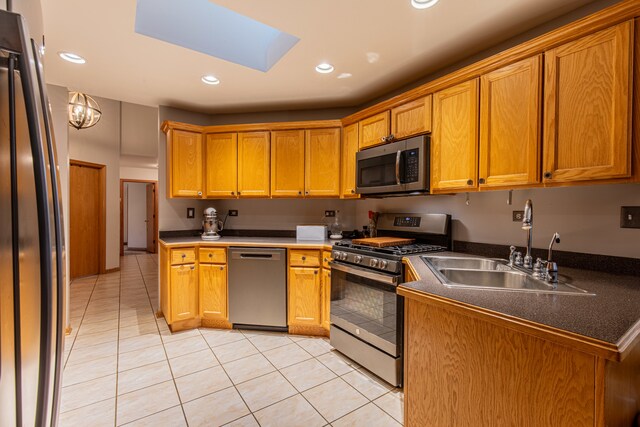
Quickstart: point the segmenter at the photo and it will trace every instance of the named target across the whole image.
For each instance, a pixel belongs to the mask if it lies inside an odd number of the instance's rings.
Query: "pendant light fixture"
[[[91,127],[98,123],[102,114],[98,104],[92,97],[80,92],[69,92],[68,115],[68,124],[79,130]]]

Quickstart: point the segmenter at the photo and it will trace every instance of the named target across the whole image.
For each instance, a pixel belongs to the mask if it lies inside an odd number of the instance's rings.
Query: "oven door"
[[[366,269],[336,262],[331,262],[331,300],[330,313],[332,325],[336,326],[355,337],[375,347],[393,357],[401,356],[402,347],[403,321],[403,298],[396,293],[396,289],[400,276],[381,273]]]

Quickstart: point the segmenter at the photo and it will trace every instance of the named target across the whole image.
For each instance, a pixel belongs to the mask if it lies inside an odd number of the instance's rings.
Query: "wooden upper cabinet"
[[[240,197],[268,197],[270,193],[270,147],[269,132],[242,132],[238,134],[238,193]]]
[[[431,144],[431,188],[437,192],[445,192],[455,190],[466,190],[476,188],[478,168],[478,79],[474,79],[435,93],[433,102],[434,112],[434,123]]]
[[[203,166],[202,143],[202,134],[197,132],[186,131],[174,129],[170,133],[170,137],[167,144],[168,152],[168,163],[167,167],[171,172],[170,176],[171,181],[168,187],[169,191],[168,197],[201,197],[203,194],[203,181],[202,174]]]
[[[391,133],[395,139],[404,138],[429,132],[432,130],[432,95],[428,95],[402,105],[391,110]]]
[[[329,129],[316,129],[306,130],[306,141],[305,154],[306,158],[305,187],[305,195],[313,197],[332,197],[340,195],[340,159],[341,155],[340,146],[340,128],[331,128]]]
[[[541,75],[541,56],[535,56],[486,74],[481,77],[480,104],[480,164],[479,183],[481,187],[515,186],[533,184],[539,182],[540,159]]]
[[[237,196],[237,166],[238,162],[237,151],[237,133],[224,133],[220,134],[210,134],[206,135],[206,143],[205,147],[206,157],[205,177],[206,183],[206,196],[214,198],[228,198]]]
[[[305,132],[302,130],[293,130],[291,131],[275,131],[271,133],[271,197],[303,197],[305,182]]]
[[[631,172],[631,80],[633,23],[629,21],[560,46],[545,53],[545,98],[543,164],[543,183],[629,177]]]
[[[321,326],[321,287],[320,268],[293,267],[289,269],[289,325],[310,326]]]
[[[390,113],[388,110],[362,120],[358,123],[359,127],[359,149],[361,150],[370,147],[386,143],[383,138],[387,137],[390,132]]]
[[[358,151],[358,124],[355,123],[344,128],[343,129],[342,157],[341,178],[341,189],[340,194],[342,198],[356,198],[360,196],[356,192],[356,154]]]

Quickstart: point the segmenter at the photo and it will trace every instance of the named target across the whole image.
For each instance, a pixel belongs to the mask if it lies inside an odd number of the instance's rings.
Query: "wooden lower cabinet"
[[[199,269],[199,314],[202,319],[206,319],[228,321],[227,301],[227,269],[226,265],[216,264],[200,264]]]
[[[548,340],[538,329],[528,334],[527,327],[496,319],[494,315],[485,315],[453,304],[403,291],[405,298],[405,368],[404,372],[405,402],[405,427],[491,425],[522,426],[632,426],[640,403],[640,343],[620,362],[605,359],[596,346],[590,354],[587,341],[560,341],[556,334],[551,334]]]
[[[198,273],[197,264],[183,264],[181,265],[172,265],[170,268],[170,305],[169,309],[171,322],[189,320],[194,319],[198,317]]]
[[[322,289],[321,296],[322,300],[321,321],[322,326],[328,333],[330,329],[330,314],[331,292],[331,270],[323,267],[322,272]]]
[[[302,326],[321,327],[321,287],[320,268],[316,267],[312,268],[304,267],[291,267],[289,270],[289,312],[288,321],[290,326]]]

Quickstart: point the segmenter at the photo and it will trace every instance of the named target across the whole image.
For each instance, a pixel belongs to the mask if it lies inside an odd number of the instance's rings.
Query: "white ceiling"
[[[135,33],[134,28],[136,0],[85,1],[77,0],[42,0],[46,40],[45,70],[48,82],[103,97],[146,105],[166,105],[206,112],[220,112],[348,106],[356,105],[552,19],[590,2],[585,0],[442,0],[431,9],[417,10],[411,7],[409,0],[215,0],[219,4],[300,38],[300,42],[266,73],[225,61]],[[60,59],[56,53],[63,50],[83,55],[88,62],[83,65],[71,64]],[[319,74],[314,71],[314,66],[326,60],[336,66],[333,74]],[[213,74],[222,81],[218,86],[205,85],[199,80],[203,74]],[[351,78],[337,79],[340,73],[352,73]],[[377,61],[368,61],[368,56],[378,57]]]

